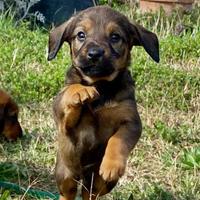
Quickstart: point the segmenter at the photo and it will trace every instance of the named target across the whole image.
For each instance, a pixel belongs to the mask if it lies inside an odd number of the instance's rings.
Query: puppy
[[[134,82],[128,69],[130,61],[130,52],[133,46],[143,46],[147,53],[157,62],[159,61],[159,45],[157,36],[153,33],[138,25],[130,23],[126,17],[108,7],[100,6],[87,9],[73,16],[65,23],[51,31],[49,39],[49,45],[48,60],[53,60],[64,42],[68,42],[71,54],[72,65],[66,74],[66,79],[65,86],[56,97],[53,108],[55,120],[58,131],[58,148],[56,168],[56,179],[60,194],[60,200],[74,200],[76,195],[78,181],[82,179],[82,196],[83,200],[95,199],[99,196],[106,194],[115,186],[118,180],[124,173],[128,156],[130,152],[138,141],[141,134],[141,123],[136,104],[134,92]]]
[[[2,132],[4,136],[9,140],[16,140],[17,138],[22,136],[22,130],[19,122],[18,121],[18,114],[19,110],[17,105],[8,94],[4,91],[0,89],[0,135]]]

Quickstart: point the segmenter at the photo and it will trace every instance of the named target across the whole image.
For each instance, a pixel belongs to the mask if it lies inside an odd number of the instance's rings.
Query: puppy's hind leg
[[[105,195],[106,194],[110,192],[114,187],[117,183],[117,180],[115,181],[108,182],[104,181],[102,177],[97,173],[99,172],[95,172],[90,175],[86,177],[85,178],[83,182],[82,191],[82,196],[83,200],[97,200],[99,196]]]
[[[75,200],[77,191],[77,182],[74,180],[70,178],[66,178],[62,183],[60,186],[61,194],[59,200]]]
[[[66,164],[66,160],[65,160],[61,157],[60,152],[58,152],[57,157],[57,161],[55,171],[55,176],[57,184],[60,194],[60,200],[75,200],[76,195],[77,191],[77,185],[79,178],[78,172],[79,170],[77,166],[73,166],[71,162],[67,163]]]

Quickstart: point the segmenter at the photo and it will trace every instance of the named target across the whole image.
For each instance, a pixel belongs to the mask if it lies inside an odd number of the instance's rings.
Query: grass
[[[136,93],[139,111],[143,122],[143,136],[129,158],[126,173],[117,186],[105,199],[112,200],[125,200],[129,199],[140,200],[172,200],[176,199],[187,200],[200,200],[200,181],[199,177],[200,167],[200,70],[200,8],[196,7],[192,13],[182,16],[175,13],[172,17],[166,18],[162,13],[141,15],[138,10],[115,7],[123,12],[131,19],[135,19],[149,29],[157,33],[160,39],[161,63],[155,64],[141,47],[134,48],[132,52],[132,62],[130,69],[136,82]],[[37,188],[53,192],[57,191],[54,179],[54,172],[56,148],[56,131],[52,116],[51,106],[53,98],[63,85],[66,68],[70,65],[69,53],[67,45],[59,52],[57,59],[51,62],[46,62],[46,54],[48,38],[48,33],[39,28],[33,31],[28,28],[28,23],[21,23],[18,27],[13,26],[14,22],[12,17],[6,17],[3,13],[0,17],[0,86],[10,92],[20,106],[20,121],[24,130],[24,137],[14,143],[9,143],[0,138],[0,180],[12,182],[27,187]],[[9,191],[0,190],[0,200],[7,199],[32,199],[26,195],[22,197]],[[175,27],[182,23],[186,28],[177,35]]]

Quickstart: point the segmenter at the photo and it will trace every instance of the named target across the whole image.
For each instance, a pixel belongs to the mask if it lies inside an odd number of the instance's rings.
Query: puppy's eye
[[[116,43],[120,41],[121,40],[121,36],[119,34],[115,33],[113,33],[112,35],[111,33],[110,40],[112,43]]]
[[[81,31],[77,33],[77,37],[79,41],[84,41],[86,37],[85,33]]]

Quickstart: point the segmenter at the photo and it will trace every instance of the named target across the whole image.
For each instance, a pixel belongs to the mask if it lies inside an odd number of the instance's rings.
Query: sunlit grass
[[[173,199],[192,200],[200,200],[199,157],[200,129],[200,70],[199,66],[200,44],[200,7],[195,8],[192,13],[182,16],[175,13],[173,17],[167,18],[162,13],[143,15],[136,9],[125,7],[122,10],[126,15],[159,35],[160,42],[161,60],[159,64],[154,63],[142,48],[135,47],[132,52],[132,62],[130,68],[136,83],[136,94],[139,110],[143,124],[143,135],[136,148],[132,153],[129,159],[126,173],[117,186],[105,199],[114,200],[127,200],[133,193],[133,199],[140,200],[169,200]],[[24,130],[24,137],[14,143],[9,143],[0,138],[0,180],[16,183],[26,187],[30,186],[53,192],[57,190],[54,178],[54,172],[56,149],[56,131],[52,115],[51,106],[53,98],[63,85],[66,68],[70,65],[70,55],[66,44],[58,54],[58,58],[51,62],[46,61],[46,52],[48,40],[48,33],[41,29],[31,31],[27,23],[22,23],[16,27],[11,13],[6,17],[3,13],[0,17],[0,87],[6,89],[16,100],[20,106],[20,121]],[[9,191],[0,190],[1,199],[21,199],[18,195],[13,194]],[[176,25],[182,23],[187,27],[180,34],[176,35]]]

